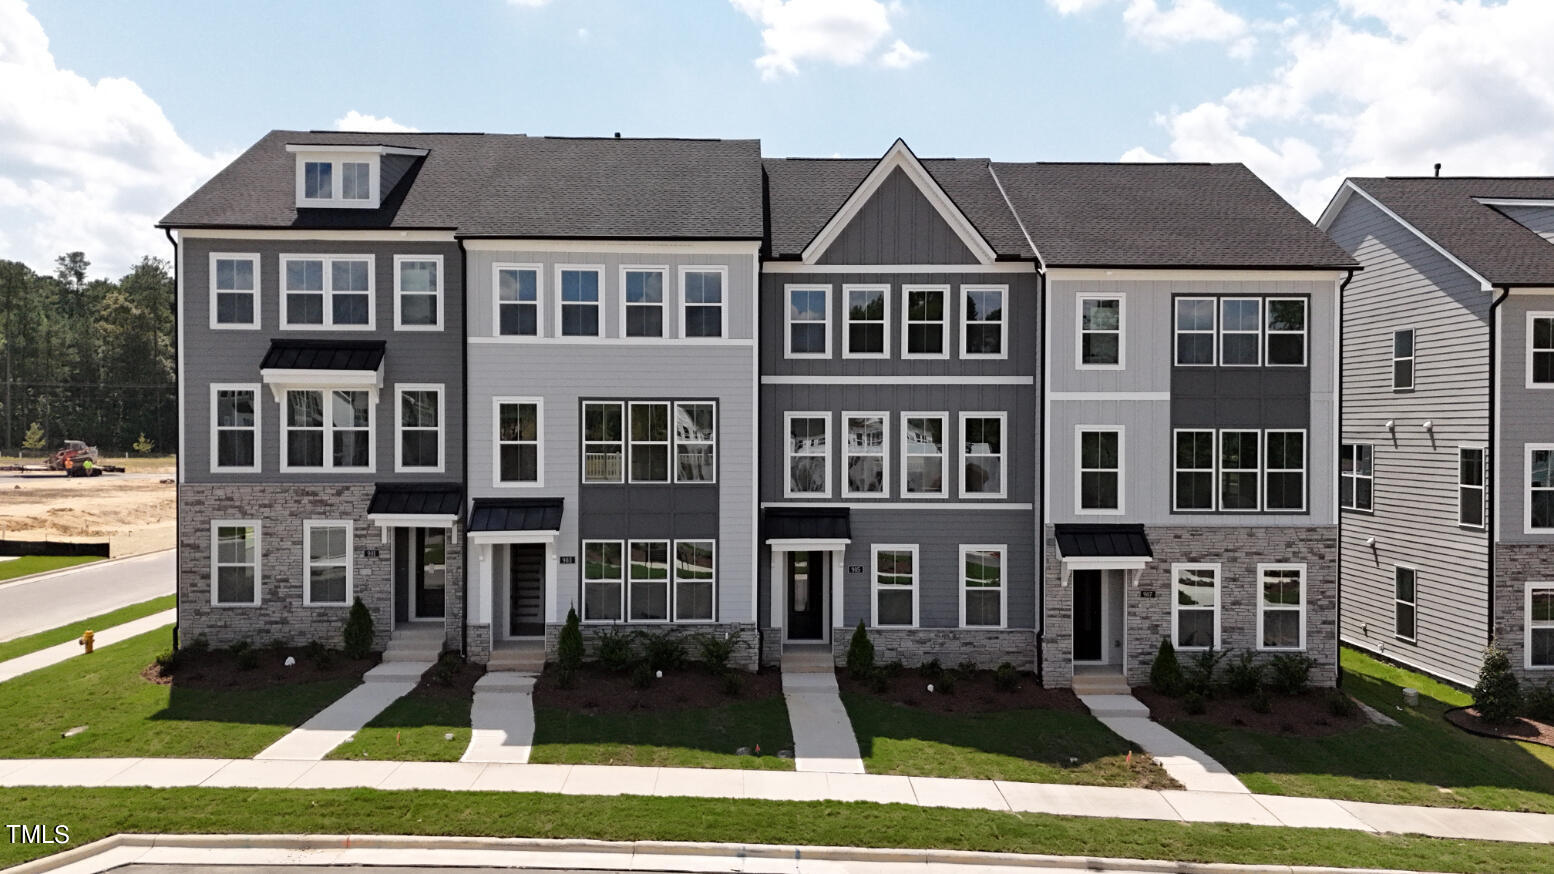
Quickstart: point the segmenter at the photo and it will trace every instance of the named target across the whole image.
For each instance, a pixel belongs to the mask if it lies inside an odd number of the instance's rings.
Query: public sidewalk
[[[1091,817],[1340,829],[1368,832],[1409,833],[1442,838],[1554,843],[1554,815],[1379,804],[1312,798],[1182,790],[1158,790],[884,775],[576,765],[359,761],[258,761],[254,760],[126,758],[0,760],[0,786],[100,787],[109,786],[283,788],[542,792],[584,796],[626,795],[761,799],[781,801],[855,801]]]
[[[73,657],[84,655],[84,647],[72,640],[0,663],[0,682],[65,661]],[[101,630],[94,630],[94,647],[99,648],[131,638],[172,624],[176,619],[176,610],[169,609],[165,611]]]

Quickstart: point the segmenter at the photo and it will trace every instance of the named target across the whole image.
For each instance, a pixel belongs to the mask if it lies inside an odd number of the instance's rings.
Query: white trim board
[[[783,375],[761,375],[760,380],[761,384],[779,385],[1034,385],[1034,376],[981,376],[969,375],[959,376],[903,375],[899,376]],[[1169,393],[1161,393],[1164,399],[1169,399]]]
[[[750,255],[758,253],[761,245],[760,241],[738,241],[722,240],[688,241],[650,240],[632,241],[514,238],[464,238],[464,248],[469,251],[496,252],[554,252],[615,254],[681,252],[679,253]]]

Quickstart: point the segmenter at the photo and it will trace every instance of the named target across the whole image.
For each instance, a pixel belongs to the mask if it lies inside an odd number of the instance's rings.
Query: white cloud
[[[402,124],[386,116],[376,116],[365,114],[353,109],[334,121],[334,129],[340,131],[369,132],[417,132],[417,128]]]
[[[890,16],[901,12],[900,5],[876,0],[730,0],[734,6],[761,26],[765,53],[754,62],[764,79],[770,80],[799,73],[799,62],[813,61],[843,66],[856,66],[872,60],[885,67],[904,68],[925,59],[927,54],[914,49],[898,38],[883,54],[876,51],[892,32]]]
[[[1304,18],[1285,37],[1285,58],[1267,78],[1230,91],[1218,100],[1166,115],[1161,121],[1170,138],[1165,154],[1175,160],[1243,160],[1310,216],[1320,211],[1345,175],[1430,174],[1433,162],[1443,162],[1446,175],[1549,174],[1554,166],[1554,65],[1547,51],[1547,35],[1554,32],[1554,4],[1543,0],[1511,0],[1491,7],[1472,0],[1340,0],[1337,10]]]
[[[94,82],[56,65],[45,30],[21,0],[0,0],[0,241],[7,243],[0,257],[23,261],[35,269],[51,271],[54,257],[67,251],[80,250],[93,262],[93,275],[117,275],[147,254],[170,258],[170,245],[153,224],[232,157],[203,154],[181,139],[159,106],[130,79],[105,77]]]
[[[1223,7],[1215,0],[1165,0],[1167,5],[1163,8],[1158,0],[1128,0],[1121,16],[1129,37],[1152,47],[1159,48],[1195,42],[1212,42],[1226,45],[1233,57],[1244,58],[1250,56],[1256,45],[1251,26],[1243,17]],[[1114,0],[1047,0],[1049,6],[1062,15],[1082,14],[1109,5],[1115,5]]]
[[[577,28],[576,35],[579,41],[587,42],[592,35],[587,27]]]

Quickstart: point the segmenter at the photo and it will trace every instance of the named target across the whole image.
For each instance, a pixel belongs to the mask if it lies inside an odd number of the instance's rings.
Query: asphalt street
[[[175,587],[175,551],[164,551],[118,560],[94,563],[32,578],[0,583],[0,642],[58,626],[173,592]]]

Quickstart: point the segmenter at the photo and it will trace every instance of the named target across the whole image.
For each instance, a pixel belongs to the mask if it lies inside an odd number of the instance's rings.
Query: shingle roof
[[[1153,552],[1142,524],[1056,524],[1055,534],[1060,554],[1064,558],[1087,557],[1153,557]]]
[[[772,508],[765,510],[763,520],[763,537],[767,540],[850,540],[850,509],[845,507],[833,508]]]
[[[559,531],[563,513],[563,498],[531,498],[527,499],[475,499],[467,528],[469,533],[491,531]]]
[[[1554,245],[1497,209],[1479,203],[1475,198],[1510,199],[1554,199],[1554,177],[1513,178],[1448,177],[1444,178],[1357,178],[1349,180],[1493,284],[1502,285],[1554,285]]]
[[[1354,260],[1242,164],[1110,163],[993,163],[993,169],[1047,267],[1345,268],[1355,266]]]
[[[419,515],[458,516],[462,507],[462,487],[457,483],[377,483],[368,508],[368,515]]]
[[[798,256],[878,164],[879,159],[831,159],[787,158],[765,160],[768,206],[768,253],[777,258]],[[967,159],[925,159],[920,162],[1001,258],[1031,258],[1031,251],[988,169],[988,158]]]
[[[268,369],[359,370],[374,371],[379,369],[385,353],[386,341],[314,340],[278,340],[272,340],[260,366],[261,370]]]
[[[760,239],[763,233],[759,141],[619,138],[553,138],[487,134],[390,134],[272,131],[164,217],[162,225],[178,227],[381,228],[451,229],[462,235],[571,238],[645,238]],[[287,144],[389,145],[426,149],[376,210],[296,208],[293,154],[286,151]]]

